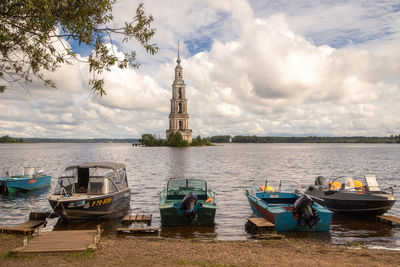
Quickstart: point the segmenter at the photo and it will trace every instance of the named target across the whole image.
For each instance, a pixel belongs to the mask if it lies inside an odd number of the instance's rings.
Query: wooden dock
[[[146,223],[149,227],[151,224],[152,218],[152,214],[148,215],[144,214],[131,214],[133,215],[128,215],[124,217],[121,221],[121,224],[126,224],[139,223]]]
[[[33,235],[31,234],[35,233],[36,229],[45,225],[46,224],[46,220],[30,220],[26,222],[12,227],[0,227],[0,232],[3,233],[11,233],[27,235]]]
[[[377,216],[378,220],[388,223],[392,224],[393,225],[400,225],[400,218],[394,216],[386,215],[380,215],[382,216]]]
[[[72,252],[76,252],[96,249],[98,243],[100,239],[100,233],[99,229],[97,230],[72,230],[62,231],[42,232],[31,240],[30,241],[24,240],[24,246],[18,248],[14,250],[14,252],[23,253],[49,253]]]
[[[133,234],[131,235],[140,234],[158,234],[159,232],[159,228],[157,227],[149,227],[151,224],[152,218],[152,214],[148,215],[144,214],[131,214],[133,215],[128,215],[124,217],[121,221],[121,224],[126,225],[131,225],[131,227],[123,227],[116,229],[117,234]]]

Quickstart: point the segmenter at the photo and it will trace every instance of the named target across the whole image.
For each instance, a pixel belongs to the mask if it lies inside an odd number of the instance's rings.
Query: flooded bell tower
[[[174,81],[172,85],[172,89],[171,108],[169,118],[169,130],[166,131],[166,136],[167,140],[171,132],[178,132],[182,134],[182,139],[188,141],[188,143],[192,143],[192,131],[189,127],[189,116],[187,110],[187,101],[186,97],[185,84],[183,78],[183,69],[179,62],[181,62],[179,52],[179,43],[178,45],[178,52],[177,65],[175,69],[175,77]]]

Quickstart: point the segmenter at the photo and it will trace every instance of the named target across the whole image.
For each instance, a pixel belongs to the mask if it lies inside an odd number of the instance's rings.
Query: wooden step
[[[152,218],[152,214],[149,215],[145,214],[131,214],[133,215],[128,215],[124,217],[121,221],[122,224],[130,224],[136,222],[144,222],[148,224],[146,225],[151,225]]]
[[[259,228],[269,228],[273,230],[275,229],[275,225],[272,223],[268,221],[263,218],[257,217],[249,217],[248,220],[252,223]]]
[[[400,225],[400,218],[394,216],[386,215],[380,215],[382,216],[377,216],[378,220],[382,221],[387,223]]]
[[[245,228],[247,232],[253,235],[256,234],[261,234],[266,232],[268,233],[275,232],[275,225],[272,223],[268,221],[263,218],[255,217],[249,217],[248,220],[245,225]]]
[[[29,235],[33,234],[38,227],[45,225],[46,221],[44,220],[29,220],[30,221],[10,227],[0,227],[0,232],[3,233],[14,233],[18,234]]]

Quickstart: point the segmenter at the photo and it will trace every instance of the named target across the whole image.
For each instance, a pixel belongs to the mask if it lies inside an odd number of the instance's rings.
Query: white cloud
[[[93,94],[87,84],[88,76],[87,65],[77,62],[72,65],[64,66],[57,72],[49,74],[58,84],[57,90],[42,88],[42,84],[34,82],[29,93],[15,90],[2,94],[0,101],[0,135],[85,138],[92,137],[139,137],[141,133],[153,133],[164,136],[167,126],[176,56],[176,44],[178,40],[184,41],[181,57],[189,104],[190,125],[195,135],[237,134],[280,135],[379,135],[398,134],[400,130],[400,119],[395,115],[400,113],[400,53],[396,45],[400,43],[400,34],[395,32],[399,20],[387,5],[378,5],[376,16],[364,16],[374,8],[372,1],[362,6],[355,3],[336,3],[327,11],[324,3],[313,6],[293,6],[292,1],[273,6],[254,1],[209,1],[145,1],[146,11],[154,15],[157,32],[155,39],[160,48],[160,54],[154,57],[146,55],[139,49],[139,57],[144,65],[138,70],[129,69],[123,70],[115,69],[105,75],[107,95],[101,98]],[[114,10],[118,19],[122,21],[133,15],[137,4],[130,1],[118,1]],[[361,38],[343,45],[342,33],[350,31]],[[137,48],[136,43],[118,44],[117,52]],[[390,34],[373,38],[374,34],[386,26]],[[320,33],[322,38],[312,39]]]

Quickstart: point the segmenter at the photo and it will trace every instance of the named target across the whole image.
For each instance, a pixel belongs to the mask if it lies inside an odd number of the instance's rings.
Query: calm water
[[[179,228],[163,228],[160,235],[164,237],[183,238],[207,238],[223,240],[242,240],[250,238],[244,229],[246,218],[252,214],[244,192],[254,179],[267,179],[272,182],[282,179],[294,179],[305,187],[314,182],[314,177],[319,176],[372,173],[377,175],[382,187],[400,185],[400,145],[332,144],[226,144],[214,147],[170,148],[151,148],[133,147],[128,144],[18,144],[16,145],[0,145],[0,167],[16,167],[19,171],[25,165],[37,166],[52,174],[53,178],[51,188],[6,198],[0,199],[0,225],[13,225],[26,221],[30,211],[47,211],[51,209],[45,197],[54,190],[57,177],[63,174],[66,166],[89,161],[113,161],[125,163],[127,167],[128,177],[132,192],[131,208],[133,213],[141,212],[153,214],[153,226],[160,226],[158,206],[158,194],[164,187],[169,177],[202,178],[207,180],[217,194],[218,207],[215,227]],[[400,248],[400,227],[392,227],[373,221],[358,220],[335,216],[329,233],[322,234],[308,233],[293,234],[300,237],[324,239],[333,243],[364,242],[369,245],[396,248]],[[80,228],[80,229],[93,227],[93,223],[58,224],[56,219],[52,219],[45,230]],[[107,233],[111,233],[114,228],[119,227],[118,221],[101,222]],[[400,217],[400,203],[397,202],[389,213]],[[400,199],[400,187],[395,188],[396,199]]]

